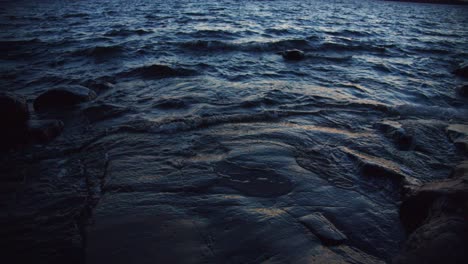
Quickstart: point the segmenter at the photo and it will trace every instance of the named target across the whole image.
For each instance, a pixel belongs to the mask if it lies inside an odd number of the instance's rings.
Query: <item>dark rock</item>
[[[458,88],[458,92],[461,96],[466,97],[468,97],[468,85],[463,85],[465,86],[462,86]]]
[[[28,107],[25,98],[12,93],[6,92],[2,92],[0,95],[0,119],[2,123],[2,127],[0,130],[0,149],[8,149],[24,141],[27,135],[26,130],[26,123],[29,117]]]
[[[29,118],[28,106],[26,102],[25,98],[15,94],[7,92],[0,92],[0,119],[2,123],[2,127],[9,126],[22,126]]]
[[[281,53],[284,59],[289,60],[301,60],[305,58],[305,55],[303,51],[295,49],[291,50],[287,50]]]
[[[464,63],[462,64],[455,70],[452,72],[455,74],[462,77],[468,78],[468,63]]]
[[[326,245],[336,245],[341,243],[348,238],[343,234],[326,218],[322,214],[318,213],[314,213],[299,218],[299,221],[303,224],[314,234]]]
[[[345,147],[341,149],[352,159],[356,162],[361,171],[364,176],[370,177],[374,177],[387,178],[396,183],[401,185],[415,180],[408,176],[402,167],[397,164],[385,159],[371,156]]]
[[[453,125],[449,125],[446,129],[446,131],[450,139],[453,141],[464,138],[468,137],[468,125],[460,124],[451,124]]]
[[[96,96],[95,92],[85,87],[76,85],[74,86],[70,86],[59,88],[52,89],[45,92],[38,97],[34,102],[34,106],[35,110],[40,111],[53,108],[63,108],[68,107],[84,102],[94,99]]]
[[[377,128],[383,132],[384,132],[386,136],[394,141],[400,150],[409,150],[413,148],[413,140],[412,136],[408,134],[406,130],[403,128],[401,124],[395,121],[384,121],[377,124]]]
[[[468,167],[468,163],[466,162],[458,166],[455,170],[454,175],[457,175],[447,180],[433,182],[425,184],[415,190],[413,194],[408,197],[402,204],[400,208],[400,217],[408,232],[411,232],[423,223],[429,215],[430,210],[434,202],[441,198],[446,198],[463,201],[467,201],[468,197],[468,170],[465,168]]]
[[[453,124],[449,126],[448,126],[446,130],[447,133],[451,141],[454,143],[458,150],[465,154],[468,154],[468,125],[458,124]]]
[[[428,223],[422,226],[413,233],[407,241],[404,250],[394,260],[394,264],[405,264],[418,263],[422,264],[457,263],[465,263],[468,256],[468,226],[465,219],[458,217],[438,217],[433,219]]]
[[[62,121],[58,120],[30,120],[28,123],[28,136],[31,141],[36,142],[47,142],[58,136],[62,132],[64,125]]]
[[[428,183],[416,189],[402,204],[400,210],[400,219],[410,235],[402,252],[394,259],[394,263],[465,263],[468,256],[468,223],[466,220],[468,216],[468,162],[466,161],[456,167],[450,178],[446,180]]]
[[[51,264],[60,263],[84,263],[82,245],[84,241],[80,234],[80,222],[77,221],[85,206],[91,199],[86,196],[86,184],[79,184],[80,180],[86,178],[85,173],[79,159],[68,160],[59,158],[37,161],[27,160],[9,159],[7,164],[0,165],[0,174],[4,212],[0,218],[5,227],[0,230],[3,257],[11,259],[16,263],[47,263]],[[11,177],[16,175],[17,179],[9,179],[9,185],[16,186],[11,193],[4,193],[6,183],[1,175],[6,166],[6,171]],[[8,167],[13,167],[12,171],[8,171]]]

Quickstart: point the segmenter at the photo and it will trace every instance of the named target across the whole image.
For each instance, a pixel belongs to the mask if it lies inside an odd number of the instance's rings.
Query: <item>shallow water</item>
[[[42,1],[0,2],[0,87],[28,96],[30,101],[47,89],[62,85],[80,84],[98,91],[98,99],[67,112],[36,113],[34,118],[56,118],[64,120],[66,128],[61,136],[45,147],[33,146],[14,156],[26,163],[35,162],[26,171],[53,185],[53,198],[63,202],[35,206],[34,200],[24,196],[25,207],[54,212],[68,208],[70,199],[91,212],[80,218],[61,216],[59,222],[78,222],[80,245],[84,245],[88,263],[95,263],[110,259],[118,263],[137,258],[139,263],[155,260],[190,262],[219,262],[231,257],[233,262],[337,260],[349,262],[389,260],[397,253],[405,235],[398,218],[398,207],[402,178],[424,182],[446,177],[460,157],[446,133],[448,124],[467,123],[468,109],[466,102],[454,89],[467,81],[451,74],[460,62],[468,61],[468,7],[457,6],[367,1],[173,1]],[[343,245],[328,247],[297,221],[300,217],[319,211],[349,238]],[[296,62],[285,61],[278,52],[294,48],[304,50],[306,59]],[[30,191],[40,196],[48,185],[41,180]],[[411,142],[402,142],[393,130],[409,135]],[[49,220],[24,220],[46,226]],[[48,251],[38,246],[38,252]]]

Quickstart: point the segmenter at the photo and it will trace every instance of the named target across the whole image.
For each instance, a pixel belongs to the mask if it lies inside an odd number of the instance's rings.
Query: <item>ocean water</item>
[[[111,260],[120,264],[131,259],[143,263],[159,260],[188,263],[220,263],[228,258],[234,263],[267,261],[300,263],[315,260],[357,262],[391,261],[406,238],[398,216],[401,185],[408,181],[426,182],[447,177],[451,169],[461,158],[445,129],[451,124],[468,124],[467,100],[455,91],[467,81],[451,73],[461,63],[468,60],[468,7],[364,0],[250,1],[158,1],[142,0],[84,1],[0,1],[0,88],[27,96],[30,102],[47,89],[70,85],[82,85],[97,91],[98,99],[68,110],[33,114],[34,119],[62,119],[66,129],[56,140],[44,146],[35,145],[18,151],[13,163],[22,162],[30,182],[40,181],[28,190],[47,202],[38,205],[37,199],[23,198],[24,207],[13,206],[8,222],[22,219],[34,226],[51,226],[59,235],[51,238],[37,230],[20,232],[14,236],[42,237],[67,249],[53,253],[59,259],[83,247],[86,262],[94,263]],[[301,217],[319,212],[347,237],[346,242],[331,247],[301,224]],[[286,61],[278,52],[298,48],[307,54],[302,61]],[[51,216],[40,220],[21,213],[22,208],[32,208]],[[76,224],[79,243],[69,241],[71,223]],[[33,244],[38,256],[48,255],[50,247]]]

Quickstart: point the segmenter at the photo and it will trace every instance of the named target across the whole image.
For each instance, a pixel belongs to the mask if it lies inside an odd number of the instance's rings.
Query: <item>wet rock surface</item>
[[[96,97],[96,93],[93,91],[85,87],[77,85],[72,86],[68,86],[59,88],[55,88],[47,91],[38,96],[34,101],[34,109],[37,111],[41,111],[49,109],[64,108],[68,108],[80,103],[89,101]]]
[[[428,175],[440,180],[447,176],[451,167],[440,165],[440,161],[455,162],[459,154],[452,142],[465,137],[465,127],[461,123],[449,124],[443,120],[396,119],[385,112],[376,112],[367,128],[338,127],[317,115],[317,111],[261,112],[252,115],[244,114],[167,117],[135,119],[135,111],[154,111],[157,101],[135,97],[135,101],[92,102],[67,115],[67,128],[46,146],[31,145],[13,157],[3,156],[1,162],[3,203],[10,205],[2,218],[11,227],[4,231],[5,241],[9,241],[8,252],[15,256],[27,248],[35,248],[31,255],[22,256],[26,262],[36,258],[39,262],[60,263],[75,255],[77,263],[97,263],[105,261],[124,263],[136,260],[140,263],[167,262],[200,263],[216,263],[228,258],[236,262],[270,261],[280,263],[290,261],[296,262],[373,263],[388,262],[400,251],[399,245],[405,240],[405,231],[400,224],[400,209],[398,202],[404,197],[423,197],[424,204],[419,202],[420,198],[411,198],[405,205],[420,216],[413,229],[423,222],[434,198],[425,199],[425,193],[431,192]],[[327,105],[328,116],[347,124],[351,116],[356,120],[369,120],[369,107],[343,114],[343,108],[334,109]],[[402,150],[394,139],[395,131],[413,134],[414,149]],[[53,131],[61,125],[57,121],[41,121],[40,126]],[[166,108],[161,111],[191,111],[192,103],[185,108]],[[45,241],[45,247],[33,243],[32,237]],[[447,182],[446,187],[459,186],[459,181]],[[39,200],[49,201],[31,211]],[[39,213],[46,216],[37,220],[33,215]],[[379,124],[383,122],[392,124],[385,129]],[[19,197],[13,194],[19,189],[23,190]],[[412,226],[403,217],[401,221],[407,226]],[[430,144],[438,148],[422,148]],[[450,192],[443,196],[452,197]]]
[[[300,222],[302,223],[313,233],[326,245],[334,245],[339,244],[345,241],[348,238],[343,234],[326,218],[322,214],[318,213],[307,215],[299,218]]]
[[[460,124],[454,124],[447,127],[447,133],[450,139],[455,145],[459,151],[465,155],[467,155],[468,153],[468,125]]]
[[[413,146],[413,139],[411,135],[409,135],[407,131],[403,128],[401,124],[396,121],[392,121],[388,120],[389,121],[384,121],[377,124],[376,127],[383,131],[387,137],[388,137],[395,141],[395,142],[400,149],[405,150],[409,150],[414,147]]]

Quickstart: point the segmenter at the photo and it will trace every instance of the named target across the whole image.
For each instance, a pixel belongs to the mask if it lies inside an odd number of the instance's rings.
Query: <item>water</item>
[[[460,62],[468,61],[468,8],[460,6],[364,1],[133,1],[42,1],[0,2],[0,82],[2,89],[24,94],[30,101],[47,89],[63,85],[80,84],[96,90],[99,98],[68,112],[35,113],[33,118],[56,118],[64,120],[66,127],[62,135],[45,147],[36,146],[23,150],[15,158],[35,165],[25,171],[38,177],[28,177],[32,183],[46,176],[62,206],[46,204],[39,206],[25,196],[25,203],[32,207],[52,211],[70,207],[70,221],[79,225],[78,237],[90,263],[111,259],[123,261],[130,256],[142,263],[156,259],[169,261],[218,262],[232,256],[232,262],[304,260],[388,261],[398,252],[405,235],[398,218],[398,205],[402,178],[424,182],[447,177],[451,169],[461,158],[446,133],[448,124],[467,124],[467,103],[455,90],[467,81],[451,74]],[[299,217],[319,211],[349,238],[343,245],[328,248],[298,222]],[[278,52],[295,48],[303,50],[307,58],[297,62],[285,61]],[[66,226],[55,227],[60,239],[69,236]],[[30,220],[33,225],[51,225],[49,220]],[[41,196],[42,180],[30,191]],[[411,137],[410,143],[400,140],[399,132]],[[63,247],[74,250],[80,246],[62,242]],[[122,249],[122,253],[104,253],[116,248]],[[39,256],[49,250],[38,246]],[[80,200],[71,206],[67,199]],[[171,237],[164,229],[178,234]],[[228,246],[230,240],[239,242]]]

